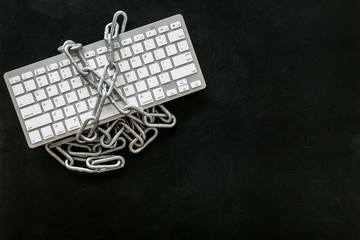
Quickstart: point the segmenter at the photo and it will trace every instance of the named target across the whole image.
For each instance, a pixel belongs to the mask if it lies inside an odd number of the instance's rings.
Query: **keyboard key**
[[[77,91],[79,98],[82,99],[86,98],[90,96],[87,88],[85,87],[83,88],[82,88],[78,90]]]
[[[97,67],[95,63],[94,59],[89,59],[88,62],[89,66],[94,69],[98,68]]]
[[[44,86],[47,86],[49,84],[47,79],[46,75],[42,75],[44,76],[37,77],[36,80],[38,87],[40,88]]]
[[[34,144],[41,141],[42,139],[38,130],[34,130],[36,131],[29,132],[30,141]]]
[[[120,43],[118,42],[113,42],[113,48],[115,49],[120,48]]]
[[[167,35],[169,40],[171,43],[185,38],[185,35],[183,29],[179,29],[168,33]]]
[[[139,93],[144,91],[148,89],[147,88],[145,82],[146,81],[141,80],[143,81],[140,81],[135,83],[136,88]]]
[[[193,60],[192,56],[190,52],[186,52],[186,53],[178,55],[172,58],[172,59],[174,63],[175,67],[188,63],[193,61]]]
[[[89,108],[92,109],[94,108],[97,100],[97,97],[93,97],[87,100],[89,105]]]
[[[97,47],[96,51],[98,55],[102,54],[107,52],[108,50],[106,46],[98,48]]]
[[[158,86],[159,84],[155,75],[154,77],[148,78],[147,81],[150,88],[153,88]]]
[[[148,51],[154,49],[156,47],[155,44],[154,40],[153,39],[149,39],[149,40],[144,41],[144,45],[146,50]]]
[[[89,51],[84,54],[85,58],[87,59],[95,56],[95,52],[92,50],[93,51]]]
[[[162,59],[166,57],[163,48],[155,50],[154,51],[155,59],[158,60]]]
[[[64,116],[61,109],[58,109],[52,112],[52,116],[55,122],[56,121],[64,119]]]
[[[78,117],[74,116],[76,117],[69,118],[71,119],[66,119],[65,122],[66,127],[68,131],[70,131],[80,128],[80,125]]]
[[[165,47],[166,51],[168,56],[171,56],[177,54],[176,46],[173,44],[170,45]]]
[[[58,69],[58,67],[57,63],[52,63],[54,64],[50,64],[46,66],[46,67],[48,71],[48,72]]]
[[[82,123],[87,119],[92,116],[92,111],[91,111],[84,113],[80,115],[80,120]]]
[[[30,106],[22,109],[20,111],[22,115],[23,119],[27,119],[27,118],[35,116],[40,114],[41,112],[42,114],[42,111],[39,104],[37,103],[35,104]]]
[[[108,65],[108,59],[107,61],[106,55],[102,55],[97,57],[96,56],[96,60],[99,67],[102,67],[106,65],[107,63]]]
[[[121,86],[125,84],[125,80],[123,76],[124,75],[119,75],[118,77],[117,75],[117,80],[115,82],[115,87],[117,87]]]
[[[154,88],[153,93],[156,101],[166,98],[165,97],[165,95],[163,91],[162,87],[160,87],[155,89]]]
[[[76,114],[75,109],[73,105],[68,105],[70,106],[64,107],[64,111],[67,118],[68,117],[72,116]]]
[[[137,79],[136,75],[134,71],[132,71],[125,74],[128,84],[129,83],[136,81]]]
[[[138,98],[141,106],[143,106],[149,104],[153,102],[153,99],[151,95],[150,91],[148,91],[146,92],[138,95]]]
[[[189,85],[187,84],[179,87],[179,92],[181,93],[189,90]]]
[[[12,84],[19,82],[21,81],[19,80],[21,80],[19,76],[15,76],[10,78],[9,79],[9,83]]]
[[[71,90],[70,86],[68,81],[64,81],[58,84],[61,94],[62,93],[64,93]]]
[[[66,105],[65,100],[63,96],[59,96],[57,97],[56,97],[53,99],[56,107],[58,108],[63,106]]]
[[[120,59],[119,52],[118,51],[114,51],[114,61],[119,61]]]
[[[138,103],[135,96],[132,96],[134,97],[127,98],[128,102],[132,105],[135,105],[133,106],[139,107]]]
[[[132,44],[132,39],[130,38],[128,38],[121,41],[122,46],[126,46],[127,45]]]
[[[197,70],[194,63],[191,63],[191,64],[181,67],[171,71],[171,73],[173,80],[175,80],[186,77],[187,76],[193,74],[197,72]]]
[[[132,55],[131,51],[129,47],[124,48],[120,49],[120,52],[123,59],[125,59],[132,56]]]
[[[49,97],[54,97],[52,96],[58,95],[58,90],[56,86],[57,85],[52,85],[46,88],[46,89]]]
[[[51,100],[49,99],[47,100],[46,100],[42,102],[41,101],[41,105],[42,107],[44,112],[46,112],[54,109],[54,107]]]
[[[119,66],[119,68],[121,72],[125,72],[129,70],[130,70],[130,68],[129,64],[127,60],[123,61],[118,64]]]
[[[180,21],[176,21],[178,22],[175,22],[171,24],[170,23],[170,27],[171,29],[175,29],[181,27],[181,25]]]
[[[69,104],[77,101],[78,99],[75,93],[76,92],[70,92],[66,94],[65,94],[67,101]]]
[[[74,77],[76,78],[72,78],[70,81],[73,89],[79,88],[79,87],[83,86],[83,84],[80,77]]]
[[[72,73],[71,72],[70,67],[65,67],[67,68],[60,69],[60,72],[63,79],[66,79],[72,77]]]
[[[149,74],[146,67],[143,67],[139,69],[138,68],[137,72],[140,79],[142,79],[149,76]]]
[[[49,79],[51,83],[54,83],[60,81],[60,77],[57,71],[53,72],[52,72],[48,74]]]
[[[47,98],[46,94],[45,93],[44,89],[39,89],[41,90],[35,91],[35,94],[34,92],[37,101],[40,101]]]
[[[201,86],[201,81],[199,80],[197,80],[195,81],[190,84],[192,88],[195,88]]]
[[[162,61],[161,60],[161,64],[163,71],[166,71],[172,68],[172,65],[170,59],[166,59]]]
[[[173,96],[177,94],[177,90],[175,89],[171,89],[167,91],[166,92],[166,93],[168,97]]]
[[[60,67],[64,67],[70,65],[70,63],[71,63],[69,59],[63,59],[65,60],[61,60],[59,63]]]
[[[160,83],[163,84],[170,82],[171,80],[168,73],[166,72],[167,73],[160,74],[159,77]]]
[[[29,94],[26,94],[16,98],[17,103],[19,107],[23,107],[31,104],[35,102],[33,97],[32,93],[27,93]]]
[[[35,69],[34,72],[36,76],[40,75],[45,73],[45,68],[43,67],[37,69]]]
[[[158,46],[159,47],[163,46],[167,44],[167,41],[165,35],[161,35],[159,36],[158,36],[155,38]]]
[[[144,64],[148,64],[154,61],[153,57],[151,53],[152,52],[149,52],[144,54],[143,53],[142,57]]]
[[[176,82],[176,83],[178,87],[182,86],[186,84],[187,84],[187,80],[186,79],[182,79]]]
[[[80,113],[84,112],[88,110],[88,108],[85,101],[82,101],[75,104],[78,114],[79,113]]]
[[[12,89],[15,96],[16,96],[20,95],[24,93],[24,89],[21,83],[13,86],[12,85]]]
[[[149,68],[152,75],[156,74],[160,72],[161,72],[160,67],[158,63],[154,63],[154,64],[149,65]]]
[[[41,132],[44,139],[46,139],[50,138],[54,136],[52,130],[50,126],[45,126],[47,127],[41,128]]]
[[[24,73],[21,75],[23,80],[25,80],[33,77],[33,73],[30,71],[25,73]]]
[[[133,84],[131,84],[123,88],[126,98],[127,97],[132,95],[135,94],[135,90],[134,89]]]
[[[151,30],[147,32],[146,31],[146,35],[148,38],[156,35],[157,34],[155,29],[153,29]]]
[[[144,52],[144,50],[141,43],[137,43],[137,44],[132,45],[132,48],[135,55],[139,54]]]
[[[33,79],[30,80],[26,81],[25,80],[24,85],[27,92],[28,90],[28,92],[33,90],[37,88],[36,87],[35,83]]]
[[[60,135],[65,133],[65,129],[63,124],[62,122],[58,122],[58,123],[53,124],[54,131],[56,135]]]
[[[29,130],[34,129],[48,124],[52,122],[51,118],[49,113],[46,113],[46,114],[38,116],[28,120],[24,121],[27,130]]]
[[[135,57],[130,59],[131,64],[133,68],[136,68],[142,65],[141,61],[139,56],[137,56]]]
[[[144,39],[144,34],[137,34],[139,35],[135,35],[133,38],[135,42],[136,42],[140,41]]]
[[[159,28],[158,27],[158,32],[161,33],[165,32],[169,30],[169,28],[166,24],[165,26],[163,26]]]

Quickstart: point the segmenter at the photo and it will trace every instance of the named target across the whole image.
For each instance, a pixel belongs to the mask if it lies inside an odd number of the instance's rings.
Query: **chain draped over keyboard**
[[[133,153],[138,153],[146,147],[149,143],[155,139],[158,133],[158,128],[170,128],[174,126],[176,122],[176,118],[161,104],[144,110],[144,109],[129,102],[127,98],[123,96],[120,90],[114,85],[120,71],[118,65],[114,63],[114,45],[119,33],[120,26],[116,19],[120,16],[124,16],[121,28],[121,33],[125,31],[125,27],[127,22],[127,17],[126,13],[122,11],[115,12],[112,22],[106,25],[104,35],[108,51],[108,63],[104,65],[100,73],[93,68],[82,52],[82,45],[69,40],[64,43],[58,50],[65,53],[73,66],[85,81],[98,91],[98,94],[92,114],[84,120],[76,135],[45,145],[46,150],[57,160],[68,169],[81,172],[94,173],[104,172],[121,168],[125,165],[125,159],[119,155],[108,155],[124,148],[128,145],[129,150]],[[107,99],[115,107],[117,111],[125,116],[99,126],[100,115]],[[119,98],[124,105],[119,105]]]

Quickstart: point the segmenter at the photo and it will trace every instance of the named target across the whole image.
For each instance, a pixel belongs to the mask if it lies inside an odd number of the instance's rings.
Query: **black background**
[[[258,0],[218,1],[99,1],[79,0],[66,2],[37,0],[24,2],[0,0],[0,68],[2,73],[55,55],[57,47],[68,39],[88,44],[103,38],[103,29],[117,10],[125,10],[129,17],[128,30],[180,13],[183,15],[207,83],[207,89],[165,104],[179,121],[174,129],[161,129],[157,139],[138,155],[123,153],[127,160],[123,169],[108,173],[93,175],[70,172],[49,156],[43,148],[29,149],[26,143],[4,82],[0,81],[1,104],[0,111],[0,239],[235,239],[360,239],[360,111],[359,50],[360,4],[355,1],[322,0],[318,1]]]

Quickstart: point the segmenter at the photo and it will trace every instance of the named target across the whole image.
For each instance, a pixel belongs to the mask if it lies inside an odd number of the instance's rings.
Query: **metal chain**
[[[127,145],[131,153],[138,153],[143,150],[146,146],[155,139],[158,133],[158,128],[172,128],[176,123],[176,118],[162,105],[146,109],[132,105],[122,94],[119,89],[114,85],[119,75],[119,67],[114,62],[114,42],[118,39],[119,29],[118,17],[123,15],[123,20],[121,28],[121,33],[125,31],[127,20],[126,12],[119,11],[114,14],[113,21],[105,26],[104,39],[108,47],[107,57],[109,63],[104,66],[101,74],[91,67],[85,58],[82,52],[82,44],[67,40],[58,50],[65,53],[81,77],[94,88],[98,91],[99,94],[93,110],[91,116],[84,120],[82,125],[76,135],[45,145],[45,149],[58,161],[67,168],[74,171],[93,173],[99,173],[122,168],[125,163],[125,159],[119,155],[107,155],[109,154],[124,149]],[[123,117],[99,126],[100,116],[107,98]]]

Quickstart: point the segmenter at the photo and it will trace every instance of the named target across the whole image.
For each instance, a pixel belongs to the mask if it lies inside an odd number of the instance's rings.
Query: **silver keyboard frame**
[[[187,40],[189,46],[189,50],[192,54],[193,60],[197,70],[197,73],[185,77],[190,85],[190,82],[197,80],[201,80],[201,86],[195,88],[191,88],[187,91],[175,95],[170,97],[166,97],[166,91],[175,87],[178,90],[176,83],[180,79],[164,84],[165,85],[160,84],[163,88],[165,94],[165,98],[147,105],[143,108],[149,108],[192,93],[204,89],[206,85],[200,66],[191,41],[187,28],[182,15],[178,14],[135,29],[119,34],[118,41],[131,37],[141,33],[145,34],[148,31],[152,29],[157,29],[162,26],[170,24],[177,21],[181,22],[181,28],[184,30],[185,38],[181,40],[171,43],[168,41],[167,45],[160,47],[165,48],[168,44],[175,44],[180,41]],[[41,127],[28,131],[26,128],[25,121],[22,117],[21,113],[16,101],[16,98],[12,90],[12,86],[9,81],[10,77],[19,76],[24,73],[30,71],[43,67],[46,69],[46,66],[53,63],[58,63],[62,60],[67,59],[66,55],[62,53],[56,56],[45,59],[37,62],[5,73],[4,78],[14,106],[20,123],[29,147],[33,148],[67,137],[76,133],[78,129],[68,131],[64,134],[57,136],[54,134],[55,137],[32,144],[28,133]],[[83,47],[83,53],[92,50],[96,51],[96,49],[107,45],[104,39],[90,44]],[[101,124],[123,117],[123,114],[118,114],[100,121]],[[169,72],[170,78],[171,76],[170,71],[177,68],[174,68],[164,72]],[[157,61],[155,58],[154,63],[158,61],[159,65],[161,60]],[[52,125],[55,121],[51,123],[44,126]],[[49,75],[47,69],[45,75]],[[81,114],[75,113],[77,117]],[[135,95],[137,96],[140,94],[136,92]],[[144,53],[149,52],[144,49]],[[149,38],[145,37],[143,41]],[[60,65],[57,71],[61,69]],[[163,73],[162,71],[156,75]],[[158,32],[156,36],[160,35]],[[94,58],[99,55],[96,54]],[[20,79],[22,83],[24,80]],[[166,35],[168,33],[162,33]],[[159,50],[159,47],[155,48]],[[36,79],[36,76],[32,77]],[[37,103],[35,98],[35,103]],[[182,65],[181,67],[186,65]],[[127,83],[123,87],[129,83]]]

